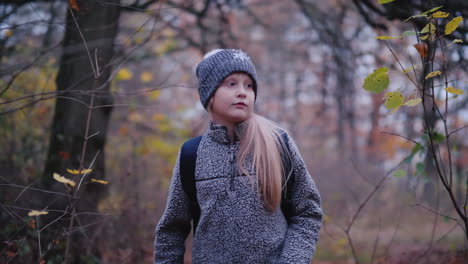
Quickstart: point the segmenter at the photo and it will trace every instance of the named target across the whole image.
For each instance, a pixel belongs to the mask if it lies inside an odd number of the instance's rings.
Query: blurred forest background
[[[325,216],[314,263],[468,263],[467,222],[468,158],[467,36],[468,23],[457,19],[443,30],[455,17],[468,17],[468,3],[464,0],[352,0],[315,1],[311,0],[87,0],[3,0],[0,6],[0,263],[152,263],[154,228],[163,211],[173,166],[181,144],[189,138],[203,133],[207,123],[207,114],[199,102],[193,70],[204,54],[215,48],[238,48],[248,53],[256,65],[260,83],[256,111],[288,129],[295,139],[322,196]],[[384,67],[371,85],[386,83],[394,94],[372,93],[363,89],[364,79],[376,69]],[[404,100],[395,104],[391,98]]]

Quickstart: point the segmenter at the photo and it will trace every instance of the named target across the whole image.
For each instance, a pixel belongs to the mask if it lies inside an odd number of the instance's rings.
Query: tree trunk
[[[81,164],[85,169],[92,165],[93,172],[86,178],[105,179],[105,159],[104,150],[106,139],[106,134],[111,112],[111,107],[104,107],[92,109],[87,106],[112,105],[113,101],[108,80],[111,72],[110,62],[114,54],[113,45],[118,31],[119,19],[119,0],[110,0],[104,4],[98,1],[77,1],[79,10],[69,8],[67,16],[65,33],[59,71],[56,80],[58,94],[51,129],[50,143],[42,181],[45,186],[50,189],[60,187],[63,192],[63,186],[55,186],[52,176],[54,172],[72,179],[73,175],[67,173],[66,169],[79,169]],[[75,212],[95,212],[100,199],[106,192],[104,185],[98,184],[84,184],[79,188],[85,188],[75,207]],[[72,251],[86,244],[83,239],[74,237],[71,256],[79,256]],[[79,223],[84,226],[89,219],[79,218]],[[93,136],[88,139],[84,148],[85,134]],[[53,205],[61,207],[65,204],[59,202]],[[70,211],[70,205],[74,205],[73,201],[67,201]],[[80,262],[77,257],[72,262]],[[87,232],[88,228],[79,233]],[[90,118],[88,127],[88,113]],[[82,151],[84,155],[82,160]]]

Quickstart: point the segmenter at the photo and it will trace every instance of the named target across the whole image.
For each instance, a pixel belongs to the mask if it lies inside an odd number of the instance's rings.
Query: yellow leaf
[[[423,40],[425,40],[434,34],[436,30],[436,26],[434,24],[430,23],[429,23],[421,30],[420,34],[424,36],[419,37]]]
[[[75,170],[67,169],[68,172],[75,175],[78,174],[84,174],[92,172],[92,169],[86,169],[79,171],[80,170]]]
[[[7,38],[12,36],[13,35],[13,31],[9,29],[10,30],[6,30],[4,34],[6,36],[4,37],[8,37]]]
[[[452,43],[463,43],[463,40],[459,39],[455,39],[455,41],[454,39]]]
[[[408,100],[404,105],[412,107],[413,106],[415,106],[421,103],[422,101],[422,99],[420,98],[416,98],[414,99]]]
[[[127,68],[123,68],[119,70],[117,74],[117,80],[128,80],[132,78],[132,74]]]
[[[384,4],[389,3],[394,1],[396,0],[378,0],[379,5],[380,4]]]
[[[53,178],[57,181],[62,183],[67,184],[71,186],[75,186],[76,184],[75,182],[64,177],[59,175],[60,174],[54,173],[53,174]]]
[[[465,92],[459,89],[453,88],[455,87],[451,86],[444,89],[449,93],[454,94],[461,95]]]
[[[426,77],[424,78],[427,79],[440,75],[441,75],[441,71],[436,71],[428,73]]]
[[[160,90],[157,90],[150,92],[150,99],[155,100],[157,100],[160,96],[161,92]]]
[[[34,216],[45,215],[49,213],[46,211],[41,211],[33,210],[29,212],[28,215],[29,216]]]
[[[395,109],[397,109],[402,105],[403,105],[405,99],[403,95],[398,91],[394,91],[396,92],[389,92],[385,94],[384,98],[386,98],[385,105],[386,108],[390,110],[394,109],[396,111]]]
[[[463,21],[463,17],[459,16],[460,17],[456,17],[446,24],[445,29],[445,35],[449,35],[450,34],[458,28],[459,24]]]
[[[153,75],[149,72],[143,72],[140,76],[140,80],[144,83],[145,83],[149,82],[153,80]]]
[[[437,18],[445,18],[449,16],[449,13],[447,13],[442,11],[438,11],[434,13],[433,12],[432,17]]]
[[[396,39],[401,37],[386,36],[379,36],[375,38],[381,40]]]
[[[108,181],[93,179],[91,179],[91,182],[94,182],[102,184],[108,184],[109,182]]]

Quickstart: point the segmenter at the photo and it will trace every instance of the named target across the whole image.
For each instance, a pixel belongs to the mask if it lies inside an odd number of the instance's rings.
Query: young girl
[[[192,263],[310,263],[314,253],[322,221],[321,203],[319,193],[293,141],[286,132],[268,120],[253,113],[257,90],[257,78],[255,69],[249,57],[240,50],[226,49],[208,52],[195,70],[199,83],[200,100],[209,113],[211,120],[209,127],[202,137],[196,152],[196,163],[194,175],[196,190],[196,202],[199,207],[198,216],[194,215],[191,205],[190,197],[183,187],[182,180],[180,162],[185,162],[179,157],[173,173],[166,209],[156,229],[154,263],[183,263],[185,248],[184,243],[190,232],[192,219],[194,228],[192,255]]]

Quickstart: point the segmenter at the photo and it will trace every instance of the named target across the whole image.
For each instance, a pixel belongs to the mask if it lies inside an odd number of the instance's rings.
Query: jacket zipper
[[[236,145],[235,144],[231,144],[230,149],[230,156],[231,172],[230,189],[232,191],[234,190],[234,186],[235,168],[234,164],[235,158],[235,152],[234,150]]]

